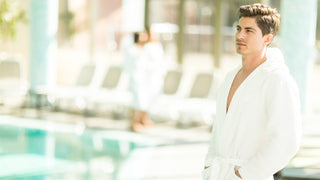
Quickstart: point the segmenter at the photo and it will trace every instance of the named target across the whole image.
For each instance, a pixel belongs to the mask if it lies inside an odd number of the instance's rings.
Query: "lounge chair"
[[[25,102],[28,91],[28,85],[27,81],[23,79],[22,66],[20,61],[16,59],[3,59],[1,60],[0,61],[0,104],[7,106],[17,106],[21,107],[24,103]]]
[[[87,101],[87,111],[96,114],[101,114],[105,115],[106,114],[110,115],[111,114],[113,118],[122,118],[122,116],[125,116],[132,103],[132,96],[128,89],[128,79],[123,70],[121,66],[115,65],[110,65],[107,70],[101,83],[99,87],[94,91],[86,97]],[[120,117],[114,117],[118,115]]]
[[[181,127],[187,127],[195,125],[208,124],[208,125],[212,124],[214,117],[215,119],[216,107],[216,102],[214,96],[214,74],[211,72],[202,72],[197,74],[193,82],[188,96],[182,99],[176,104],[179,114],[179,120],[177,125]]]
[[[84,97],[91,92],[94,87],[93,88],[92,82],[94,78],[97,69],[95,64],[93,63],[87,63],[82,66],[78,74],[74,84],[70,86],[58,86],[50,90],[48,90],[48,98],[52,105],[55,110],[70,111],[68,112],[75,111],[82,111],[85,107],[85,101]]]
[[[164,81],[162,94],[156,99],[149,111],[149,112],[151,119],[157,122],[166,121],[178,120],[179,115],[177,110],[176,107],[176,103],[177,103],[179,98],[180,98],[178,94],[183,74],[182,70],[176,69],[171,69],[173,70],[168,70],[165,76]]]

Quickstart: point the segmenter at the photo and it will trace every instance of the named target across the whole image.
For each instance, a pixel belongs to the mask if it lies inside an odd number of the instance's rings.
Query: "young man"
[[[273,174],[285,167],[298,150],[301,137],[300,112],[300,106],[298,89],[296,84],[284,63],[282,53],[277,49],[267,48],[278,31],[280,24],[280,14],[275,10],[265,5],[257,4],[241,6],[239,10],[239,20],[235,37],[236,43],[236,50],[242,57],[242,65],[229,73],[221,87],[217,100],[217,118],[213,126],[212,138],[206,159],[203,175],[203,180],[234,180],[238,179],[251,180],[273,180]]]

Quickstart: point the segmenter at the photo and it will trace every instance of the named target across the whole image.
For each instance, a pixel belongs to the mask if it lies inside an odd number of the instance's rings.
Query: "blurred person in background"
[[[251,180],[273,180],[273,175],[286,166],[298,150],[301,138],[300,107],[298,88],[288,69],[284,63],[283,57],[281,51],[275,48],[268,48],[274,37],[277,33],[280,26],[280,14],[274,9],[268,6],[260,4],[242,5],[239,10],[239,19],[235,36],[236,46],[236,50],[242,57],[242,65],[230,72],[226,77],[220,89],[217,100],[217,116],[216,120],[213,124],[212,136],[205,163],[205,167],[203,172],[203,180],[234,180],[238,179]]]
[[[143,81],[144,81],[144,99],[145,105],[144,109],[141,113],[141,122],[146,125],[151,125],[154,123],[149,119],[148,111],[162,91],[163,87],[165,71],[164,56],[163,45],[159,42],[157,34],[152,31],[151,28],[147,28],[145,32],[147,33],[148,39],[144,46],[144,54],[146,62],[145,70],[144,74],[145,74]]]
[[[163,51],[162,47],[160,43],[154,39],[154,37],[150,31],[144,31],[140,32],[134,32],[134,44],[128,48],[125,54],[125,68],[128,73],[129,77],[129,87],[131,92],[133,96],[133,103],[132,105],[133,109],[130,126],[131,130],[138,132],[142,131],[144,127],[153,125],[153,122],[149,118],[148,114],[148,110],[161,91],[163,82]]]

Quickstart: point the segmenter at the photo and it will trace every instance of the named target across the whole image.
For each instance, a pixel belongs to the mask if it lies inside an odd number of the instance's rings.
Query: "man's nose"
[[[244,34],[243,31],[238,31],[236,34],[236,39],[243,39],[244,38]]]

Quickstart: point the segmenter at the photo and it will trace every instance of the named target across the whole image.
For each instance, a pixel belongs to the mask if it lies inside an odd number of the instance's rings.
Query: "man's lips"
[[[246,44],[241,42],[237,42],[236,45],[239,46],[246,46]]]

